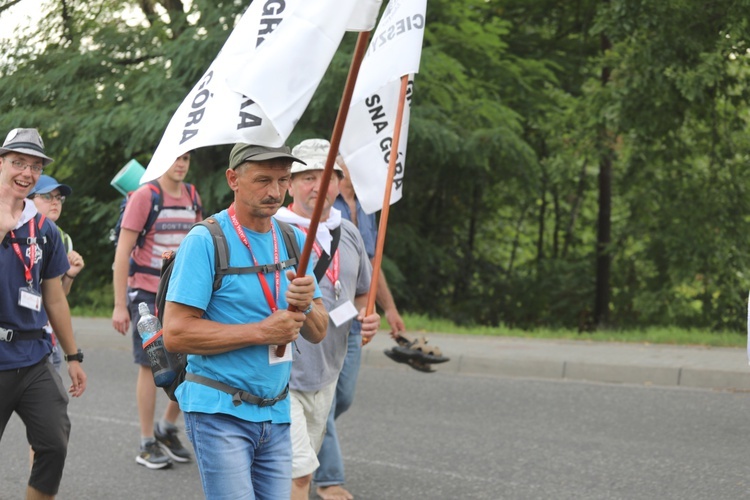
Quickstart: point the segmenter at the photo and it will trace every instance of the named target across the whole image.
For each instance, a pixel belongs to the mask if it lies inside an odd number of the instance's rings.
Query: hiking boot
[[[154,435],[162,450],[174,461],[182,463],[188,462],[192,459],[190,452],[184,448],[177,436],[178,429],[170,429],[163,433],[159,431],[158,425],[154,425]]]
[[[153,441],[141,448],[141,452],[136,458],[136,463],[143,465],[150,469],[156,469],[167,468],[171,466],[172,462],[168,456],[163,453],[159,445],[156,441]]]

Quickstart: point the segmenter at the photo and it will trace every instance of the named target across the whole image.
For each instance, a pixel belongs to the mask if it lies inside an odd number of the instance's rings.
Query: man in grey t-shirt
[[[308,164],[293,163],[289,192],[294,201],[289,207],[279,209],[275,218],[296,225],[306,232],[319,195],[326,198],[315,239],[312,257],[316,265],[321,260],[330,262],[324,272],[316,270],[324,304],[329,313],[329,323],[325,339],[320,344],[313,344],[298,338],[290,382],[293,456],[292,473],[292,499],[307,499],[313,471],[318,467],[317,455],[325,433],[325,426],[335,392],[338,376],[347,353],[348,335],[352,320],[356,317],[362,322],[362,337],[367,338],[374,336],[380,324],[380,316],[376,313],[364,316],[372,271],[362,238],[356,226],[341,217],[341,213],[331,206],[339,193],[338,184],[343,175],[341,168],[336,166],[327,191],[319,192],[320,182],[329,148],[328,141],[321,139],[308,139],[293,149],[293,154]]]

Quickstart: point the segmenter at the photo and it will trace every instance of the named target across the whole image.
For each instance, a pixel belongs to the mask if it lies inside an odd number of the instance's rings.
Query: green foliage
[[[748,122],[750,118],[749,0],[714,2],[623,0],[598,1],[430,0],[421,65],[415,81],[403,199],[391,208],[383,267],[400,308],[420,315],[447,317],[461,325],[542,329],[548,327],[589,330],[593,323],[599,161],[603,154],[613,158],[610,322],[613,336],[624,335],[618,328],[674,325],[726,331],[743,330],[750,277],[748,272],[750,201]],[[48,172],[75,188],[61,221],[86,259],[87,267],[74,288],[71,303],[98,310],[109,307],[113,250],[107,237],[116,218],[120,195],[107,184],[131,157],[147,163],[175,109],[218,52],[248,2],[194,0],[186,13],[177,2],[91,0],[54,3],[37,28],[0,45],[5,57],[0,63],[0,131],[19,126],[38,126],[55,161]],[[288,141],[291,145],[309,136],[330,137],[357,35],[349,33],[344,40],[306,112]],[[230,199],[224,175],[229,146],[194,151],[189,181],[197,183],[208,213],[224,208]],[[156,14],[142,9],[156,5]]]

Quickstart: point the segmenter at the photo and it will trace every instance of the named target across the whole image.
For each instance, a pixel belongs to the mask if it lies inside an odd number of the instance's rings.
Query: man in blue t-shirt
[[[68,305],[61,278],[70,268],[58,229],[53,222],[39,214],[34,203],[26,198],[37,182],[45,166],[53,161],[45,155],[43,142],[36,129],[14,129],[9,133],[0,149],[0,267],[5,274],[0,286],[0,438],[13,412],[17,413],[25,424],[28,441],[35,454],[26,494],[26,498],[52,498],[57,494],[63,471],[70,431],[70,422],[67,412],[68,399],[59,374],[47,360],[52,350],[51,339],[44,328],[48,320],[56,333],[68,364],[68,373],[72,382],[68,392],[76,398],[85,391],[87,380],[80,364],[83,357],[75,342]]]
[[[268,272],[224,275],[220,289],[213,291],[216,251],[207,227],[194,227],[183,241],[177,253],[166,299],[164,319],[164,342],[169,351],[188,353],[187,379],[177,388],[176,395],[185,418],[186,430],[194,448],[206,498],[289,499],[291,482],[290,404],[287,398],[293,347],[288,345],[282,356],[276,347],[292,343],[300,334],[309,342],[318,343],[325,337],[328,319],[310,264],[304,277],[296,278],[294,272],[275,264],[290,259],[278,224],[272,218],[283,202],[290,180],[293,157],[286,146],[275,148],[237,143],[232,150],[226,176],[228,184],[234,193],[234,204],[207,221],[221,226],[229,249],[230,267],[249,267],[271,264]],[[294,229],[300,249],[304,244],[304,234]]]

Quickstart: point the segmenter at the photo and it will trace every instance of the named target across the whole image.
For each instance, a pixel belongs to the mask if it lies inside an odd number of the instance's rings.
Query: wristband
[[[76,354],[66,354],[65,353],[64,358],[66,362],[74,361],[78,361],[80,364],[83,360],[83,355],[82,350],[78,349]]]
[[[313,302],[311,302],[307,308],[303,311],[302,310],[303,314],[308,315],[311,311],[312,313],[313,307]]]
[[[63,275],[66,277],[72,280],[73,280],[77,277],[73,276],[70,276],[67,272]]]

